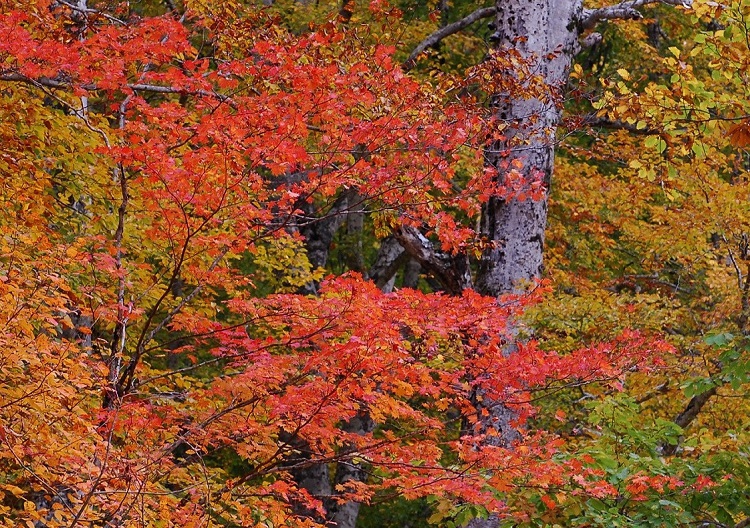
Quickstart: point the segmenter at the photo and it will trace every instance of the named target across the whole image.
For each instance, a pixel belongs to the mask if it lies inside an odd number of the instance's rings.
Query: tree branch
[[[583,9],[580,26],[584,29],[591,29],[599,22],[604,20],[623,19],[628,19],[637,20],[642,18],[642,14],[638,10],[638,8],[651,4],[659,2],[670,5],[689,7],[692,5],[692,0],[629,0],[612,6],[608,6],[596,9]]]
[[[95,15],[100,16],[110,21],[120,25],[127,26],[126,22],[113,16],[96,9],[93,9],[85,7],[77,6],[63,0],[57,0],[57,3],[65,6],[75,12],[85,16],[90,15]]]
[[[427,48],[436,44],[443,39],[462,30],[477,21],[481,19],[490,17],[494,15],[496,11],[495,6],[478,9],[465,17],[457,21],[447,25],[437,30],[427,37],[415,47],[403,65],[404,69],[408,71],[414,67],[417,56],[423,52]]]
[[[675,418],[674,423],[684,430],[698,415],[711,398],[717,393],[718,386],[715,386],[702,393],[692,397],[685,409]],[[661,445],[663,454],[669,456],[674,455],[677,450],[679,444],[668,444],[666,443]]]
[[[230,97],[212,91],[187,89],[171,86],[167,86],[138,83],[130,83],[123,86],[126,88],[136,91],[142,91],[155,93],[170,94],[191,95],[209,97],[232,104]],[[11,73],[0,73],[0,81],[25,83],[38,87],[43,87],[59,89],[71,88],[75,85],[70,81],[62,79],[56,79],[44,77],[36,78],[28,77],[19,73]],[[95,83],[84,83],[76,86],[88,92],[95,91],[99,89]]]
[[[432,274],[450,294],[459,295],[464,289],[472,288],[472,280],[467,258],[464,254],[454,256],[435,250],[432,242],[415,228],[411,226],[401,226],[394,231],[394,236],[409,255],[420,263],[424,269]]]
[[[645,135],[658,135],[661,131],[650,127],[638,128],[636,123],[628,123],[618,120],[613,120],[606,118],[597,116],[594,114],[585,115],[581,120],[581,125],[596,128],[603,128],[617,130],[625,130],[634,134]]]

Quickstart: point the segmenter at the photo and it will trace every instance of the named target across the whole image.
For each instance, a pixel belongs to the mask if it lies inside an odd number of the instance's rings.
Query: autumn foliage
[[[536,523],[541,513],[569,521],[599,502],[644,501],[670,491],[689,498],[718,486],[721,477],[695,475],[684,469],[656,471],[647,463],[615,478],[608,468],[610,432],[597,417],[626,413],[636,422],[635,399],[622,390],[674,366],[680,342],[664,338],[663,325],[628,316],[644,306],[627,302],[615,323],[570,333],[554,314],[565,281],[591,297],[598,269],[578,263],[578,274],[567,269],[565,245],[578,237],[610,259],[612,232],[635,228],[619,209],[594,225],[552,225],[550,277],[516,296],[484,297],[469,289],[453,296],[423,279],[420,288],[379,289],[362,266],[330,264],[314,255],[317,230],[335,230],[365,209],[373,254],[402,226],[417,228],[445,254],[479,256],[489,243],[475,232],[476,221],[489,197],[540,200],[543,186],[515,185],[519,162],[507,165],[507,179],[483,166],[482,148],[499,133],[483,101],[496,88],[485,75],[493,60],[463,78],[436,73],[428,82],[403,72],[391,32],[402,23],[397,10],[375,1],[365,13],[366,25],[319,21],[295,32],[271,11],[232,2],[186,3],[184,13],[138,12],[109,2],[73,3],[3,1],[0,24],[0,522],[7,526],[324,526],[328,514],[342,504],[426,499],[433,523],[461,522],[492,513],[519,522]],[[591,188],[571,177],[553,206],[577,219],[598,215]],[[499,402],[513,412],[519,440],[512,446],[499,445],[481,415],[482,401]],[[635,117],[651,100],[623,88],[609,118],[632,121],[638,130],[657,127],[659,116]],[[687,162],[677,157],[658,170],[663,191],[685,204],[698,193],[670,172]],[[585,385],[602,405],[591,412],[592,429],[567,427],[582,409],[568,398]],[[330,481],[327,496],[316,493],[299,475],[316,467]],[[747,147],[746,117],[726,128],[733,147]],[[683,156],[679,125],[658,136]],[[638,198],[656,216],[657,199],[640,185]],[[560,174],[591,171],[591,180],[604,177],[594,169],[571,169],[565,157]],[[342,480],[339,467],[357,468],[365,477]],[[601,445],[586,443],[593,429]],[[638,186],[622,178],[611,186]],[[559,312],[574,313],[578,299]]]

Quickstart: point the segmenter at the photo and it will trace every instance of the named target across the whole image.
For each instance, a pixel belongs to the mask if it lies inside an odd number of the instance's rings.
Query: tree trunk
[[[390,293],[393,289],[396,275],[398,269],[408,257],[403,248],[394,237],[390,236],[382,240],[377,256],[374,263],[369,270],[367,275],[377,286],[380,289],[386,293]]]
[[[361,504],[353,501],[339,502],[341,491],[350,481],[365,481],[366,474],[361,462],[355,462],[355,453],[352,446],[345,446],[340,454],[341,458],[335,465],[335,477],[332,483],[328,464],[313,462],[315,458],[307,442],[290,436],[280,438],[295,448],[295,455],[288,457],[286,464],[298,485],[314,497],[322,499],[326,514],[324,519],[316,512],[301,505],[295,505],[294,514],[339,528],[355,528]],[[309,222],[300,229],[304,236],[308,257],[314,268],[327,266],[331,242],[346,220],[347,244],[352,244],[345,249],[345,258],[351,269],[362,272],[365,268],[362,241],[365,211],[364,199],[355,188],[341,194],[327,213],[318,211],[308,204],[299,205],[309,219],[321,214],[318,220]],[[390,237],[383,241],[376,262],[369,272],[369,276],[384,291],[392,290],[395,275],[401,262],[405,259],[404,250],[394,238]],[[371,433],[376,425],[366,411],[341,425],[344,431],[362,434]],[[308,284],[301,291],[306,294],[317,295],[317,284]]]
[[[330,499],[332,493],[328,465],[321,463],[314,462],[315,454],[311,452],[309,444],[305,441],[289,433],[282,433],[278,439],[294,449],[294,454],[289,455],[281,466],[288,467],[288,471],[294,478],[299,488],[306,490],[310,495],[324,502]],[[327,520],[320,517],[317,512],[301,504],[294,504],[293,509],[294,514],[304,518],[308,518],[323,524]]]
[[[493,197],[484,207],[481,224],[481,234],[496,245],[482,255],[475,285],[482,294],[494,296],[512,292],[521,293],[529,283],[541,277],[543,244],[547,218],[547,198],[553,167],[556,129],[561,117],[562,92],[567,82],[570,65],[577,50],[578,31],[576,22],[581,12],[581,3],[577,0],[535,0],[531,2],[519,0],[497,0],[494,39],[497,44],[497,54],[509,53],[513,50],[529,63],[529,69],[540,77],[526,87],[531,93],[527,99],[515,93],[494,94],[493,103],[499,123],[505,125],[504,140],[496,142],[486,150],[486,162],[497,170],[501,185],[509,167],[517,167],[528,189],[541,179],[544,186],[543,198],[539,200]],[[546,87],[545,93],[539,93],[541,87]]]
[[[342,452],[343,459],[337,465],[333,489],[336,490],[340,487],[346,488],[348,482],[362,482],[366,480],[367,474],[361,462],[355,462],[353,458],[356,453],[354,446],[346,445]],[[326,505],[330,520],[338,528],[355,528],[360,508],[360,503],[353,501],[347,501],[339,504],[336,500],[331,500]],[[375,424],[367,412],[363,412],[344,424],[342,430],[362,435],[373,432]]]
[[[406,287],[415,289],[418,287],[421,271],[422,271],[421,266],[418,262],[410,258],[404,266],[404,271],[403,286]]]
[[[581,11],[581,0],[498,0],[496,4],[495,31],[492,39],[497,44],[497,54],[517,52],[540,78],[528,87],[531,96],[524,98],[515,93],[496,93],[492,101],[500,126],[505,125],[504,138],[485,149],[486,163],[498,171],[498,182],[503,185],[509,167],[516,167],[522,177],[524,188],[529,189],[540,180],[543,185],[543,197],[538,200],[492,197],[484,207],[480,226],[481,234],[494,244],[482,254],[477,271],[476,288],[483,295],[496,296],[508,293],[521,293],[542,275],[544,237],[547,220],[548,194],[553,168],[556,130],[561,118],[562,91],[566,85],[570,66],[577,49],[578,28],[576,23]],[[479,389],[477,407],[489,410],[480,424],[480,433],[492,428],[497,433],[494,437],[498,445],[510,447],[519,435],[512,423],[516,416],[511,408],[487,398]],[[495,528],[499,522],[495,516],[485,519],[475,519],[468,524],[472,528]],[[542,84],[548,88],[544,93],[539,89]],[[512,343],[506,352],[513,353]]]
[[[365,262],[363,250],[363,235],[365,214],[364,199],[357,189],[353,188],[346,191],[347,197],[348,207],[346,215],[346,234],[344,252],[344,258],[349,270],[363,273],[365,270]]]
[[[521,182],[520,191],[525,193],[541,183],[541,195],[531,199],[512,195],[492,197],[483,208],[480,226],[481,234],[492,244],[481,256],[474,281],[465,255],[447,255],[435,249],[430,241],[413,226],[400,226],[392,234],[409,256],[436,279],[448,293],[455,294],[472,287],[484,295],[499,296],[509,293],[522,293],[542,276],[544,238],[547,220],[549,189],[552,179],[557,128],[561,121],[563,96],[573,59],[581,48],[578,40],[584,30],[590,29],[603,20],[641,18],[637,9],[656,0],[627,0],[618,4],[595,9],[583,9],[582,0],[496,0],[494,8],[494,32],[489,39],[495,44],[499,68],[493,74],[502,77],[497,85],[514,86],[509,92],[493,94],[492,103],[498,122],[500,137],[485,150],[486,164],[497,170],[497,184],[506,184],[511,170],[518,171],[514,184]],[[510,447],[520,434],[512,424],[517,415],[502,402],[493,401],[479,388],[475,395],[478,409],[487,409],[478,431],[494,429],[493,444]],[[412,52],[404,65],[407,70],[413,66],[417,56],[429,46],[483,18],[493,15],[493,8],[481,8],[457,22],[443,27],[423,40]],[[469,528],[496,528],[499,523],[498,517],[492,516],[488,519],[475,519],[468,524]],[[686,5],[690,0],[661,0],[665,4]],[[505,351],[510,355],[516,348],[511,342]],[[522,68],[511,60],[517,57],[525,64]]]

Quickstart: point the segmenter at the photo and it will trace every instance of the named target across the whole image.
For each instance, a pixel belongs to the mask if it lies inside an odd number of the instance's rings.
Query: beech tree
[[[549,191],[552,178],[557,129],[561,122],[563,102],[573,61],[582,48],[600,40],[601,36],[595,33],[585,34],[606,20],[641,18],[638,8],[653,2],[631,1],[600,8],[586,9],[581,1],[499,2],[493,7],[480,9],[460,20],[435,32],[420,43],[407,60],[407,66],[411,65],[420,51],[481,18],[491,18],[493,51],[486,67],[494,82],[491,104],[495,113],[498,131],[485,152],[486,164],[497,172],[497,178],[502,185],[511,168],[522,189],[521,196],[492,196],[483,207],[480,233],[490,243],[479,259],[475,282],[477,291],[490,296],[521,292],[541,278]],[[499,405],[491,405],[495,413],[491,426],[498,429],[503,443],[510,444],[515,437],[510,415]],[[412,237],[402,236],[400,241],[416,259],[426,253]],[[468,276],[450,278],[462,288],[473,286]],[[421,262],[428,269],[436,264],[422,257]],[[682,2],[664,2],[682,6]]]

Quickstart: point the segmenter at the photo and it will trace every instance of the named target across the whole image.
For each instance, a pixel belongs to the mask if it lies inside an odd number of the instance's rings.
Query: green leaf
[[[716,386],[716,382],[712,378],[700,378],[689,381],[681,386],[686,396],[690,398],[705,392]]]
[[[733,334],[727,333],[721,333],[719,334],[711,335],[704,338],[704,342],[709,345],[719,347],[724,346],[730,343],[734,338]]]

